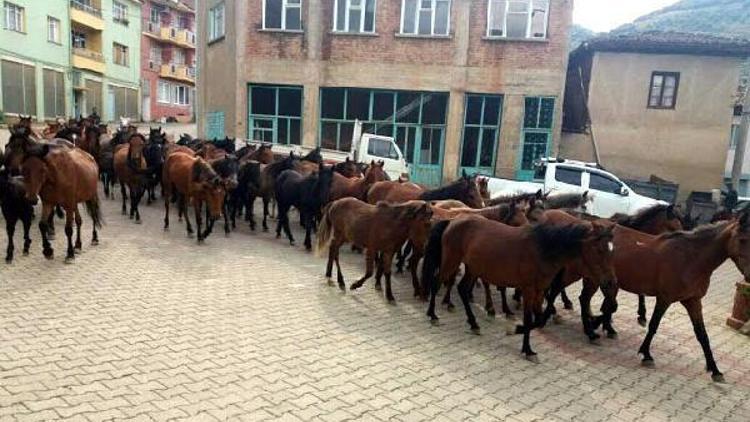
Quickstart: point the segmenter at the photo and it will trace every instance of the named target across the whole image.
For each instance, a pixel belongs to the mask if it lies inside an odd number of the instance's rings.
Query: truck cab
[[[401,177],[408,177],[409,171],[408,166],[398,146],[392,137],[378,135],[366,133],[362,134],[362,123],[357,119],[353,133],[351,157],[354,161],[366,163],[373,161],[384,161],[384,170],[392,180],[397,180]]]

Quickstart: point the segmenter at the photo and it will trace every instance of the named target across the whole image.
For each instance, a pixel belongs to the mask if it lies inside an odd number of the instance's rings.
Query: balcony
[[[70,12],[72,21],[87,27],[101,32],[104,28],[104,22],[102,18],[102,11],[92,3],[81,0],[70,0],[71,9]]]
[[[75,68],[88,70],[99,73],[105,73],[105,64],[103,55],[101,53],[91,50],[83,48],[73,48],[72,65]]]
[[[161,26],[160,23],[153,22],[149,20],[144,25],[143,33],[153,39],[183,48],[194,49],[196,44],[196,40],[195,33],[187,29],[180,29],[175,27],[165,26]]]
[[[160,74],[160,76],[164,78],[177,80],[183,82],[194,84],[195,80],[195,68],[184,65],[174,64],[162,64]]]

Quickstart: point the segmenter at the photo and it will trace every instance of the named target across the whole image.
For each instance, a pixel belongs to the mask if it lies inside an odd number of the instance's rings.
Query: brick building
[[[181,121],[190,121],[193,116],[195,77],[195,13],[193,0],[145,0],[143,6],[143,19],[141,43],[141,73],[143,89],[142,102],[142,116],[144,121],[155,121],[165,118],[175,118]]]
[[[207,0],[199,3],[198,20],[206,39],[199,44],[199,133],[212,138],[225,135],[275,142],[348,150],[355,118],[366,122],[365,130],[394,136],[411,165],[414,180],[434,185],[455,177],[461,169],[506,177],[531,178],[534,158],[551,153],[558,143],[567,54],[567,41],[573,6],[573,0],[323,0],[260,0],[249,2]]]

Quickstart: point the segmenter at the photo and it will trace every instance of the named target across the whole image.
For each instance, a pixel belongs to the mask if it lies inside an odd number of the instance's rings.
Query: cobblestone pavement
[[[116,202],[105,201],[106,224],[98,247],[88,246],[90,224],[85,221],[85,249],[72,266],[63,264],[63,236],[57,237],[55,261],[44,261],[36,228],[30,257],[19,257],[13,265],[0,267],[0,420],[106,420],[132,418],[139,420],[383,420],[406,421],[435,420],[583,420],[747,420],[750,416],[750,340],[724,326],[738,273],[730,263],[717,271],[705,302],[706,323],[720,368],[725,372],[728,384],[718,385],[703,371],[704,361],[685,311],[678,305],[670,308],[653,345],[656,369],[642,368],[635,352],[646,331],[635,323],[635,298],[623,293],[616,322],[621,337],[590,346],[580,331],[577,311],[563,311],[563,322],[535,333],[531,338],[542,363],[529,363],[520,357],[520,337],[505,335],[504,319],[491,320],[480,315],[481,337],[469,334],[463,313],[441,311],[441,326],[432,327],[424,315],[424,305],[412,299],[409,279],[395,277],[397,305],[388,305],[370,281],[361,291],[342,293],[323,279],[324,261],[266,233],[252,234],[244,226],[229,238],[215,232],[202,247],[187,237],[175,218],[171,232],[161,231],[162,204],[144,207],[144,225],[136,225],[118,214]],[[348,284],[363,271],[362,257],[346,251],[342,262]]]

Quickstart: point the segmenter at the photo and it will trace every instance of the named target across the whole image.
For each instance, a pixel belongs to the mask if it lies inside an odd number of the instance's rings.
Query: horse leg
[[[524,299],[523,304],[524,317],[523,318],[523,326],[517,327],[516,329],[516,333],[523,333],[522,352],[524,354],[526,359],[535,363],[539,360],[536,357],[537,354],[533,351],[530,345],[530,334],[533,327],[533,314],[535,307],[535,300],[540,300],[534,297],[533,292],[529,290],[523,292]]]
[[[485,310],[489,316],[495,317],[496,313],[494,307],[494,303],[492,297],[490,286],[490,283],[482,279],[482,284],[484,288],[485,294]]]
[[[331,245],[331,248],[334,252],[334,259],[336,264],[337,272],[337,282],[340,290],[345,291],[346,289],[344,278],[341,269],[339,259],[339,254],[341,242],[337,242]]]
[[[455,308],[455,307],[451,300],[451,291],[455,282],[455,275],[448,280],[447,280],[445,284],[446,288],[446,292],[442,301],[442,304],[446,305],[448,311],[452,312]]]
[[[15,228],[17,221],[18,217],[14,215],[6,216],[6,232],[8,241],[5,260],[7,264],[13,262],[14,252],[14,236]]]
[[[134,202],[135,206],[135,222],[136,224],[140,224],[142,223],[139,210],[139,206],[141,201],[144,194],[144,192],[143,188],[139,187],[138,189],[137,196]]]
[[[517,309],[520,308],[521,303],[522,299],[522,295],[521,290],[516,288],[513,293],[512,298],[516,303],[516,307]]]
[[[289,208],[285,209],[282,217],[282,211],[280,206],[279,208],[279,219],[283,221],[283,228],[286,235],[289,240],[291,245],[295,245],[295,240],[291,231],[289,220]]]
[[[75,212],[75,208],[66,205],[65,210],[65,214],[66,219],[65,226],[65,232],[67,239],[67,254],[65,260],[66,263],[71,263],[75,258],[73,242],[72,238],[73,234],[73,225]]]
[[[719,370],[713,356],[708,335],[703,320],[701,299],[696,297],[681,302],[686,309],[691,320],[697,340],[698,340],[703,350],[706,361],[706,370],[712,372],[712,380],[716,382],[724,382],[723,374]]]
[[[229,236],[231,231],[229,223],[227,204],[226,201],[222,204],[222,213],[224,221],[224,226],[225,236]]]
[[[181,195],[178,201],[178,207],[183,215],[186,224],[187,234],[188,238],[192,238],[194,233],[192,226],[189,219],[189,210],[186,199]],[[198,218],[197,214],[195,218]]]
[[[397,250],[396,255],[396,270],[397,274],[399,274],[403,273],[403,267],[405,259],[405,255],[404,250],[406,247],[406,243],[405,245],[401,245]],[[408,240],[407,243],[408,245]]]
[[[82,248],[81,236],[81,232],[82,220],[78,207],[76,207],[75,212],[75,216],[76,232],[75,251],[80,252]]]
[[[643,355],[642,365],[650,367],[654,365],[654,360],[650,353],[650,346],[653,338],[659,326],[661,319],[668,308],[671,304],[657,297],[657,300],[655,306],[649,325],[647,334],[640,347],[638,353]]]
[[[267,219],[269,215],[269,211],[268,207],[270,199],[267,195],[264,195],[262,199],[263,199],[263,219],[262,223],[263,231],[265,232],[269,231],[269,229],[267,223]]]
[[[640,294],[638,296],[638,310],[637,312],[638,316],[637,320],[639,325],[640,325],[645,327],[647,323],[646,313],[645,296]]]
[[[558,295],[560,295],[565,290],[562,282],[565,272],[564,270],[560,270],[555,276],[552,282],[546,292],[546,297],[547,305],[539,321],[537,321],[538,326],[544,327],[551,316],[557,316],[557,312],[554,303]]]
[[[52,259],[54,255],[54,251],[51,245],[48,236],[50,215],[51,217],[54,205],[46,203],[43,203],[42,210],[42,214],[38,224],[42,238],[43,254],[47,259]]]
[[[48,224],[47,235],[49,240],[54,240],[56,234],[54,222],[54,215],[52,212],[47,219]]]
[[[459,283],[457,289],[466,313],[467,321],[471,328],[471,331],[475,334],[480,334],[480,328],[477,323],[475,316],[471,307],[470,296],[470,292],[473,288],[476,278],[471,276],[467,268],[463,277]]]
[[[567,295],[564,287],[563,287],[560,294],[562,301],[563,301],[564,309],[568,310],[572,310],[573,308],[573,304]]]
[[[309,212],[310,211],[301,212],[301,217],[303,221],[305,230],[305,238],[304,243],[305,247],[308,252],[312,250],[311,235],[314,225],[313,219],[314,219],[313,213]]]
[[[381,259],[382,269],[385,275],[385,283],[386,287],[385,292],[387,300],[392,304],[395,304],[395,299],[392,293],[391,273],[394,254],[393,252],[382,252]]]
[[[245,211],[245,221],[249,221],[250,229],[255,232],[256,226],[256,222],[254,218],[254,209],[255,197],[247,199],[245,206],[246,210]]]
[[[196,224],[197,240],[198,244],[203,243],[204,239],[202,231],[201,232],[203,218],[202,213],[202,201],[197,199],[193,199],[193,205],[195,216]]]
[[[164,231],[170,230],[169,229],[169,213],[170,195],[163,195],[164,199],[165,206],[164,227]]]
[[[365,275],[356,282],[350,286],[350,290],[355,290],[361,287],[367,279],[369,279],[373,274],[374,269],[375,257],[376,252],[372,249],[367,249],[366,260],[366,271]]]
[[[410,258],[409,259],[409,267],[412,279],[412,282],[414,290],[414,297],[426,297],[422,290],[417,273],[418,264],[423,255],[423,252],[417,253],[416,249],[414,249]]]
[[[23,229],[24,233],[24,238],[23,255],[25,256],[29,254],[29,249],[32,242],[30,235],[30,231],[32,220],[32,215],[30,211],[22,216]]]
[[[375,286],[374,286],[376,290],[381,291],[382,289],[381,281],[383,274],[382,253],[378,253],[375,257],[376,274],[375,275]]]
[[[122,199],[122,205],[121,214],[126,216],[127,212],[127,208],[126,203],[127,199],[126,190],[125,184],[122,182],[120,182],[120,187]],[[132,193],[131,191],[131,195],[132,197]]]
[[[502,303],[502,310],[506,317],[512,317],[514,314],[508,305],[507,298],[507,289],[504,287],[498,287],[499,292],[500,291]]]
[[[600,337],[595,331],[595,329],[592,324],[592,318],[590,306],[591,299],[599,287],[584,277],[583,284],[583,288],[579,297],[579,301],[581,309],[581,317],[584,333],[589,339],[589,341],[593,343],[597,341]]]

